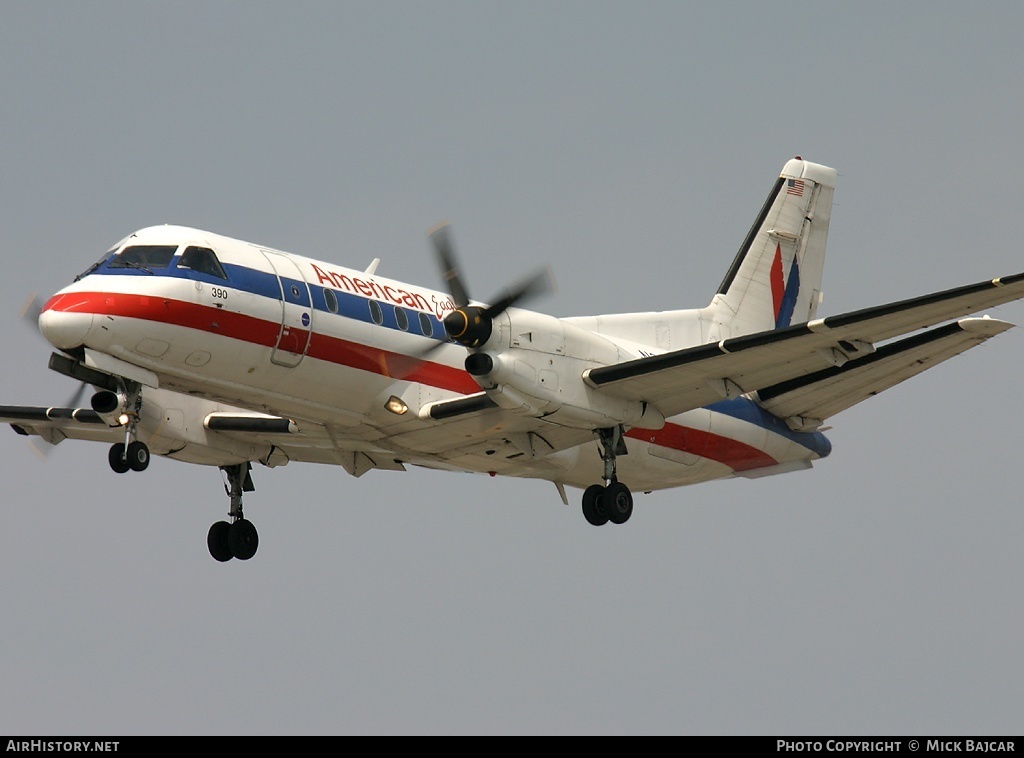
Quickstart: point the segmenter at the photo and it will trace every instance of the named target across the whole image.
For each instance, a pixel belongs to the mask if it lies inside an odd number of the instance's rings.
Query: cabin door
[[[277,341],[272,351],[271,362],[286,367],[297,367],[308,349],[313,327],[312,321],[314,312],[311,301],[311,294],[307,283],[296,262],[287,255],[266,250],[261,250],[275,272],[279,284],[281,303],[281,326]]]

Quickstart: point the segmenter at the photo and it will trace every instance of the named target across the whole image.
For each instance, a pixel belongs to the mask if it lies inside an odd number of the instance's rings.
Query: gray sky
[[[1016,330],[834,419],[833,455],[810,471],[757,481],[724,481],[641,496],[627,527],[594,529],[546,483],[427,472],[373,472],[357,480],[331,467],[257,468],[245,511],[261,531],[256,559],[219,565],[207,555],[206,529],[228,509],[217,470],[157,459],[144,475],[113,475],[103,445],[63,443],[43,463],[15,433],[0,429],[5,491],[0,521],[0,733],[67,734],[512,733],[945,734],[1019,733],[1024,703],[1020,368],[1024,363],[1024,331]],[[157,223],[184,223],[358,268],[379,255],[383,276],[438,285],[424,231],[449,218],[475,295],[484,298],[543,262],[554,266],[560,291],[537,307],[558,315],[703,306],[711,297],[784,161],[795,155],[839,168],[821,314],[826,315],[1024,270],[1020,244],[1023,5],[1017,3],[353,2],[84,3],[10,1],[0,23],[0,213],[4,264],[1,403],[63,404],[75,385],[46,369],[47,344],[17,319],[26,296],[56,291],[130,230]],[[1024,323],[1024,303],[991,314]]]

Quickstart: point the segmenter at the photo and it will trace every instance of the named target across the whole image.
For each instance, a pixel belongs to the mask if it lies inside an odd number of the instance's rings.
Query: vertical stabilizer
[[[742,244],[716,295],[705,313],[711,316],[716,326],[715,335],[723,338],[784,327],[814,319],[821,294],[821,282],[831,207],[836,178],[836,169],[805,161],[798,157],[787,162],[760,212]]]

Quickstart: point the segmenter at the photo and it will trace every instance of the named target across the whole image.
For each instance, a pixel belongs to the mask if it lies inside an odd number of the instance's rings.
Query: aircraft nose
[[[79,312],[74,309],[74,302],[67,302],[67,295],[58,294],[45,304],[38,320],[39,329],[43,335],[54,347],[64,350],[76,348],[84,344],[93,324],[93,314],[86,312]]]

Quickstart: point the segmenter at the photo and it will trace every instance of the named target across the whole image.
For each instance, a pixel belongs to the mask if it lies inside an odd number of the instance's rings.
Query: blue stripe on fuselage
[[[111,269],[105,263],[89,275],[156,276],[204,282],[214,286],[227,286],[281,302],[281,291],[275,274],[235,264],[222,264],[228,276],[227,282],[220,278],[176,266],[177,255],[169,267],[153,269],[153,274],[138,269],[118,267]],[[828,456],[832,446],[821,432],[794,432],[785,423],[748,399],[743,397],[717,402],[706,407],[711,411],[721,413],[766,429],[813,451],[821,457]],[[370,314],[368,298],[341,290],[333,290],[338,301],[337,315],[327,308],[323,286],[308,284],[313,297],[313,309],[328,316],[335,315],[374,324]],[[406,309],[407,314],[423,314],[429,319],[433,329],[433,335],[424,335],[418,317],[410,318],[407,332],[438,340],[445,339],[444,327],[436,316],[418,310]],[[384,320],[381,326],[399,331],[394,308],[384,301],[375,301],[380,304]],[[304,299],[306,282],[285,278],[281,281],[287,289],[293,284],[297,285]],[[790,275],[790,284],[799,281],[799,276]],[[789,300],[791,286],[787,286],[786,300]],[[792,313],[792,301],[787,312]],[[796,284],[792,298],[795,302]]]
[[[176,266],[181,256],[175,256],[167,267],[145,270],[128,267],[111,267],[104,263],[88,275],[105,275],[150,277],[155,276],[202,282],[215,286],[225,286],[281,302],[282,296],[277,275],[236,264],[221,263],[229,278],[226,282],[218,277]],[[375,324],[370,312],[369,298],[342,290],[333,289],[339,306],[336,313],[328,309],[324,294],[325,287],[282,276],[281,282],[287,291],[293,285],[297,286],[300,294],[298,301],[288,297],[287,302],[306,307],[329,316],[337,315],[364,322]],[[409,308],[403,308],[409,316],[406,332],[442,342],[446,337],[441,321],[433,314]],[[386,301],[376,300],[381,307],[383,319],[382,327],[400,331],[395,310],[398,305]],[[428,318],[432,328],[430,334],[424,333],[419,317],[421,313]],[[307,283],[313,300],[311,307],[305,294]]]
[[[831,453],[831,442],[820,432],[798,432],[791,430],[784,420],[768,412],[749,399],[744,397],[719,401],[707,406],[707,410],[723,414],[750,423],[779,435],[816,453],[823,458]]]

